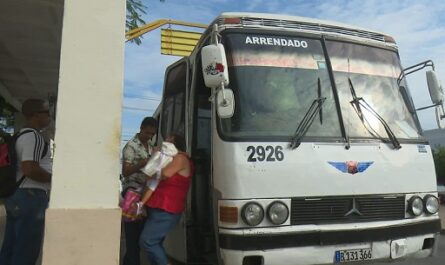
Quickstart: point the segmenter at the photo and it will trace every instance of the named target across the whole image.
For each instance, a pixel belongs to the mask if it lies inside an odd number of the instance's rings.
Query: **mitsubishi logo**
[[[359,215],[359,216],[363,215],[358,209],[358,204],[356,202],[355,198],[353,198],[352,205],[352,209],[345,214],[344,216],[348,216],[354,214]]]

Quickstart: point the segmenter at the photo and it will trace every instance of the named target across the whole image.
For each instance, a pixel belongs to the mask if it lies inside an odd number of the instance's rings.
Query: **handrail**
[[[407,75],[420,70],[424,68],[429,66],[432,67],[433,71],[435,70],[434,64],[432,60],[429,60],[422,62],[412,66],[406,68],[402,70],[397,80],[397,84],[400,85],[401,80]]]

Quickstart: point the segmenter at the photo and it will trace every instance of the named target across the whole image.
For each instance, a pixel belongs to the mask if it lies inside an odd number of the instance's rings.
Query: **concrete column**
[[[53,174],[50,204],[46,217],[45,235],[42,260],[44,265],[84,265],[98,264],[117,265],[119,261],[120,221],[120,210],[118,206],[118,179],[120,168],[119,157],[121,126],[121,107],[123,87],[124,33],[125,29],[125,0],[82,0],[70,1],[66,0],[64,6],[59,86],[57,108]]]

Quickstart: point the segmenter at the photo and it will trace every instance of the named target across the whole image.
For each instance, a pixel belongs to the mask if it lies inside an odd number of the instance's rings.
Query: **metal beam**
[[[166,19],[161,19],[149,23],[135,29],[126,32],[126,40],[129,41],[142,35],[146,33],[156,29],[164,25],[169,24],[174,25],[178,25],[190,27],[194,27],[206,29],[209,25],[198,23],[194,23],[182,21]]]

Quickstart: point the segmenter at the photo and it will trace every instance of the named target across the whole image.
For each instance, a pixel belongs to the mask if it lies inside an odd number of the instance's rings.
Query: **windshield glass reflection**
[[[415,121],[416,117],[410,113],[405,103],[397,82],[401,69],[398,56],[395,52],[378,48],[342,42],[327,41],[327,48],[333,68],[335,81],[339,94],[340,104],[345,126],[346,132],[350,137],[371,138],[379,137],[388,138],[384,126],[368,110],[363,110],[363,114],[367,122],[363,124],[350,102],[352,99],[348,78],[352,81],[358,98],[362,97],[389,125],[397,138],[404,139],[417,139],[421,138],[419,127]]]
[[[317,117],[304,137],[341,137],[340,125],[321,43],[319,40],[297,37],[269,35],[251,35],[232,33],[224,36],[223,40],[226,50],[229,67],[230,87],[234,92],[236,100],[235,114],[232,118],[220,120],[222,133],[230,137],[240,138],[263,137],[284,137],[287,141],[294,134],[297,127],[314,100],[320,95],[327,98],[321,110],[322,118]],[[320,79],[321,94],[319,90],[318,79]]]

